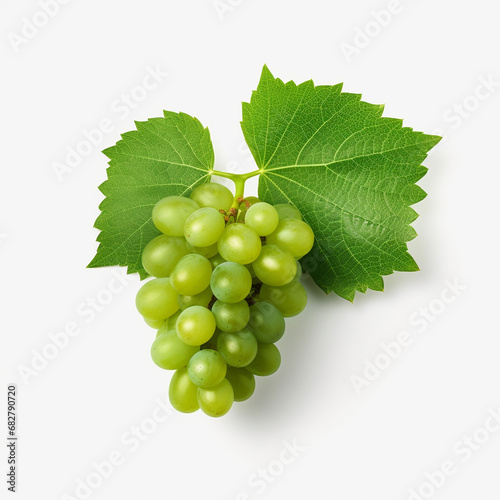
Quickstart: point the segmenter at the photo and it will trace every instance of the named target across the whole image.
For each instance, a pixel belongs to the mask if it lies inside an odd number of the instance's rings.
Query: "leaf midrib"
[[[399,147],[371,153],[367,154],[354,156],[346,158],[339,160],[334,160],[330,162],[326,163],[306,164],[301,164],[297,163],[284,166],[270,167],[272,168],[265,167],[263,171],[268,172],[289,168],[296,168],[294,167],[302,168],[319,166],[323,166],[327,167],[336,164],[349,161],[355,160],[359,158],[366,158],[371,156],[380,155],[409,148],[416,146],[413,144],[410,145],[406,144],[400,147]]]
[[[196,167],[192,165],[172,161],[163,159],[139,155],[133,154],[135,155],[125,153],[120,151],[120,155],[126,156],[130,158],[138,158],[151,161],[156,161],[173,165],[176,165],[186,167],[205,172],[210,170],[210,167],[202,168]],[[116,157],[113,159],[116,160]]]

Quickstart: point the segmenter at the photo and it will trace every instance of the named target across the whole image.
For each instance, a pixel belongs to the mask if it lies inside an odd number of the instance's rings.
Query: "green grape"
[[[165,327],[169,330],[175,329],[176,327],[176,323],[178,318],[182,312],[182,311],[180,308],[178,311],[171,316],[166,320],[167,324],[167,327]]]
[[[164,369],[171,370],[175,370],[187,365],[192,356],[199,351],[199,346],[191,346],[184,343],[178,336],[176,330],[167,331],[163,327],[163,332],[159,334],[153,343],[151,349],[151,355],[155,364]]]
[[[217,255],[218,253],[218,247],[216,242],[212,245],[205,247],[196,247],[192,245],[188,242],[186,242],[186,245],[189,253],[193,253],[201,255],[209,259]]]
[[[287,219],[279,222],[279,223],[275,231],[266,238],[267,244],[276,245],[288,251],[297,259],[301,258],[311,250],[314,243],[314,235],[312,230],[308,224],[303,221],[295,219]]]
[[[244,224],[238,223],[234,223],[227,226],[218,242],[218,249],[220,254],[225,260],[235,262],[243,265],[251,263],[259,256],[262,246],[260,238],[254,230]]]
[[[254,334],[258,342],[267,344],[274,343],[281,339],[285,331],[285,321],[281,312],[271,303],[263,301],[258,301],[250,307],[250,313],[249,326]]]
[[[244,401],[250,398],[254,392],[255,388],[255,376],[244,368],[237,368],[229,366],[227,368],[226,378],[230,383],[233,388],[234,394],[234,401],[239,402]]]
[[[188,364],[188,374],[192,382],[199,387],[205,388],[212,387],[220,383],[224,378],[226,374],[227,365],[220,353],[215,350],[209,349],[203,349],[192,356]]]
[[[236,332],[243,329],[248,323],[250,316],[250,309],[248,303],[244,300],[234,303],[228,303],[217,300],[212,307],[212,312],[215,318],[217,327],[221,330],[227,332]]]
[[[174,236],[179,237],[184,236],[184,226],[186,219],[197,209],[201,208],[191,199],[180,196],[169,196],[157,202],[153,209],[152,215],[153,223],[161,232],[170,236]]]
[[[156,338],[160,337],[159,336],[164,334],[171,330],[168,329],[168,319],[164,321],[163,325],[159,328],[158,327]]]
[[[186,295],[195,295],[204,291],[209,285],[212,272],[212,267],[207,258],[197,254],[189,254],[180,259],[171,274],[170,279],[172,285],[179,294]]]
[[[169,386],[169,399],[172,406],[178,411],[185,413],[191,413],[197,411],[200,407],[198,400],[198,387],[192,383],[188,375],[187,367],[184,367],[177,370],[172,377]]]
[[[295,219],[302,220],[302,217],[300,211],[292,205],[284,204],[278,204],[273,206],[278,213],[280,221],[288,219]]]
[[[221,332],[218,337],[217,342],[217,348],[220,353],[228,365],[236,367],[245,367],[254,360],[258,350],[258,343],[253,333],[247,328],[245,328],[237,332]]]
[[[238,219],[237,217],[238,222],[244,222],[247,210],[254,204],[259,203],[263,201],[258,198],[253,196],[248,196],[250,197],[245,197],[241,202],[239,206],[239,212]]]
[[[221,256],[217,253],[216,255],[210,258],[209,259],[212,265],[213,270],[214,269],[219,265],[227,261]]]
[[[147,325],[150,326],[150,327],[158,330],[166,321],[165,319],[157,319],[143,318]]]
[[[214,182],[210,182],[197,186],[191,193],[189,197],[201,207],[210,207],[219,210],[228,211],[232,204],[234,199],[233,195],[229,189],[223,185]]]
[[[252,284],[252,279],[249,271],[242,265],[235,262],[225,262],[216,267],[213,272],[210,282],[211,289],[216,298],[224,302],[231,303],[241,302],[250,292]]]
[[[273,344],[268,344],[258,343],[258,351],[256,356],[252,362],[245,368],[255,375],[262,376],[267,376],[276,372],[281,364],[281,356],[277,347]]]
[[[302,267],[300,261],[297,260],[297,269],[296,274],[294,279],[300,279],[302,276],[303,272]]]
[[[184,235],[187,241],[192,245],[196,247],[208,247],[215,244],[219,239],[225,228],[225,222],[224,217],[219,211],[214,208],[208,207],[204,207],[192,213],[187,219],[184,228]]]
[[[297,269],[296,261],[291,253],[275,245],[267,244],[262,249],[260,256],[254,261],[252,265],[256,275],[262,282],[274,286],[282,286],[289,282],[295,277]]]
[[[250,227],[260,236],[266,236],[272,233],[278,225],[279,219],[278,213],[272,205],[264,202],[253,204],[247,211],[245,217],[245,224]]]
[[[264,284],[262,285],[259,296],[261,300],[264,300],[270,302],[276,306],[285,317],[291,317],[299,314],[305,307],[307,303],[307,292],[301,283],[297,280],[293,280],[293,281],[283,286],[275,287]]]
[[[186,242],[184,238],[168,236],[163,234],[156,237],[147,244],[142,253],[142,264],[147,273],[155,277],[168,277],[179,260],[184,256],[188,254],[188,250],[186,246]]]
[[[209,285],[204,291],[198,294],[194,295],[178,295],[178,303],[181,310],[183,310],[194,305],[199,305],[207,308],[209,304],[212,299],[213,295]]]
[[[164,320],[176,312],[179,308],[177,301],[177,292],[172,286],[169,278],[156,278],[145,283],[139,290],[136,297],[136,307],[141,315],[151,320]]]
[[[208,388],[198,388],[198,403],[203,412],[212,417],[220,417],[226,414],[230,409],[234,400],[234,392],[230,383],[227,379],[223,379],[218,385]]]
[[[194,305],[184,310],[177,319],[176,328],[177,333],[180,339],[187,344],[193,346],[199,346],[205,343],[211,338],[215,331],[216,326],[215,319],[211,311],[202,306]]]

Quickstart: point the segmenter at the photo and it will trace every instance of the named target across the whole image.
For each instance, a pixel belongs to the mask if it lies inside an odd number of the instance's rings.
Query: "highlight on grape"
[[[255,391],[255,377],[269,376],[277,371],[281,362],[280,352],[276,344],[285,333],[285,318],[299,314],[307,304],[307,293],[300,281],[302,270],[299,260],[311,250],[314,242],[313,231],[294,206],[284,204],[273,206],[254,197],[235,196],[224,185],[210,182],[197,186],[188,197],[169,196],[158,201],[152,211],[153,222],[161,234],[147,243],[142,254],[142,265],[151,278],[137,292],[136,305],[146,324],[158,331],[151,348],[152,360],[162,369],[175,370],[170,382],[169,397],[171,405],[180,412],[191,413],[200,409],[209,416],[218,417],[225,415],[234,403],[248,400]]]

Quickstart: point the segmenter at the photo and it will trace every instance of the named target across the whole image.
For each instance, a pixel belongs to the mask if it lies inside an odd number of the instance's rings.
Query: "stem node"
[[[233,181],[235,185],[234,200],[231,209],[238,209],[240,204],[244,197],[244,187],[246,180],[262,173],[260,169],[243,174],[239,174],[214,170],[210,170],[210,175],[214,175],[229,179]]]

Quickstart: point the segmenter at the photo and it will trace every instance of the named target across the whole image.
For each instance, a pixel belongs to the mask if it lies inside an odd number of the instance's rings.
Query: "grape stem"
[[[261,170],[257,170],[243,174],[239,174],[214,170],[212,170],[208,173],[211,175],[215,175],[221,177],[227,178],[233,181],[235,185],[235,189],[234,193],[235,197],[231,208],[235,208],[238,209],[242,198],[244,197],[244,188],[246,180],[250,178],[261,174],[263,172]]]

